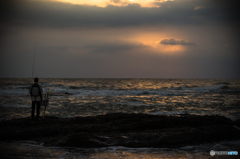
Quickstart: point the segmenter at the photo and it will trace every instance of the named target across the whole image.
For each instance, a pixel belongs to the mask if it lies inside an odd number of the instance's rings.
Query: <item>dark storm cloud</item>
[[[114,41],[112,42],[98,42],[88,45],[84,46],[84,48],[89,49],[94,53],[121,53],[135,49],[142,48],[146,48],[151,46],[144,45],[140,43],[132,43],[120,41]]]
[[[134,26],[138,25],[169,24],[176,25],[195,24],[201,24],[217,22],[238,22],[237,11],[234,7],[235,1],[221,0],[217,1],[211,0],[196,0],[192,1],[188,0],[184,1],[180,0],[172,1],[168,1],[163,3],[157,2],[156,3],[162,6],[159,8],[143,8],[138,4],[130,4],[124,7],[112,6],[110,5],[105,8],[95,6],[77,5],[59,2],[47,1],[10,0],[2,0],[0,6],[1,12],[1,25],[28,26],[53,27],[63,28],[68,27],[88,27],[111,26],[109,27],[118,26]],[[194,9],[199,6],[202,8],[196,10]],[[118,2],[118,0],[114,0],[114,2]]]
[[[165,39],[161,40],[160,44],[169,45],[197,45],[193,42],[187,42],[184,40],[177,40],[173,38],[169,38],[171,39]]]

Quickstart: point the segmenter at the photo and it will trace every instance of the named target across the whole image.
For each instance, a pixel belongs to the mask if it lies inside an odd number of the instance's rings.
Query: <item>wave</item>
[[[164,87],[160,89],[124,89],[126,90],[120,89],[97,89],[92,87],[78,86],[66,86],[59,84],[53,84],[45,83],[41,86],[43,87],[44,95],[47,91],[48,90],[46,89],[51,90],[51,95],[64,95],[85,96],[155,96],[153,95],[162,96],[180,96],[195,95],[207,93],[212,92],[219,92],[219,93],[230,89],[230,87],[222,84],[220,85],[209,86],[203,87],[191,87],[193,88],[185,87],[176,87],[168,88]],[[29,94],[29,84],[28,86],[24,85],[20,86],[17,86],[0,88],[0,95],[25,95]]]
[[[224,87],[229,87],[227,86],[226,86],[222,84],[220,85],[211,86],[199,87],[173,87],[168,89],[171,90],[194,90],[205,91],[218,90],[223,88]]]
[[[0,96],[9,96],[20,95],[24,95],[29,94],[29,89],[25,88],[26,89],[17,88],[19,89],[15,88],[7,88],[5,89],[0,89]]]

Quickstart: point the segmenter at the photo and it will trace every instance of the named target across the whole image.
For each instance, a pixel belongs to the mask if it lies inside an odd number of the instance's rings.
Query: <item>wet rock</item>
[[[229,89],[231,87],[227,86],[223,86],[220,88],[224,90],[225,89]]]

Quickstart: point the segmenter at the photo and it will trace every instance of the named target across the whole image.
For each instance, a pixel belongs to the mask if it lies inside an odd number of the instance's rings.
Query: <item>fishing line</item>
[[[32,78],[33,78],[34,70],[35,58],[36,47],[36,43],[35,45],[34,53],[33,62],[32,74]]]

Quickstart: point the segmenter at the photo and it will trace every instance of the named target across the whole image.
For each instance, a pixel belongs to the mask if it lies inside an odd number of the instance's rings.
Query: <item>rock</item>
[[[240,127],[240,119],[237,119],[235,122],[236,126]]]
[[[16,119],[8,121],[0,121],[0,125],[1,129],[0,134],[0,141],[27,140],[31,140],[36,141],[45,145],[88,148],[111,146],[142,147],[179,147],[189,145],[194,145],[217,142],[225,140],[240,140],[240,130],[234,127],[234,125],[240,126],[240,121],[239,119],[234,122],[227,118],[220,116],[201,116],[185,114],[176,116],[150,115],[144,114],[132,114],[114,113],[116,114],[111,114],[87,117],[61,118],[46,116],[45,118],[38,121],[33,121],[28,118],[20,119]]]
[[[98,140],[91,138],[89,134],[85,133],[78,133],[80,134],[75,134],[68,137],[67,137],[66,141],[63,142],[58,144],[58,146],[76,147],[87,148],[94,148],[106,146],[106,145],[103,144],[98,141]]]

